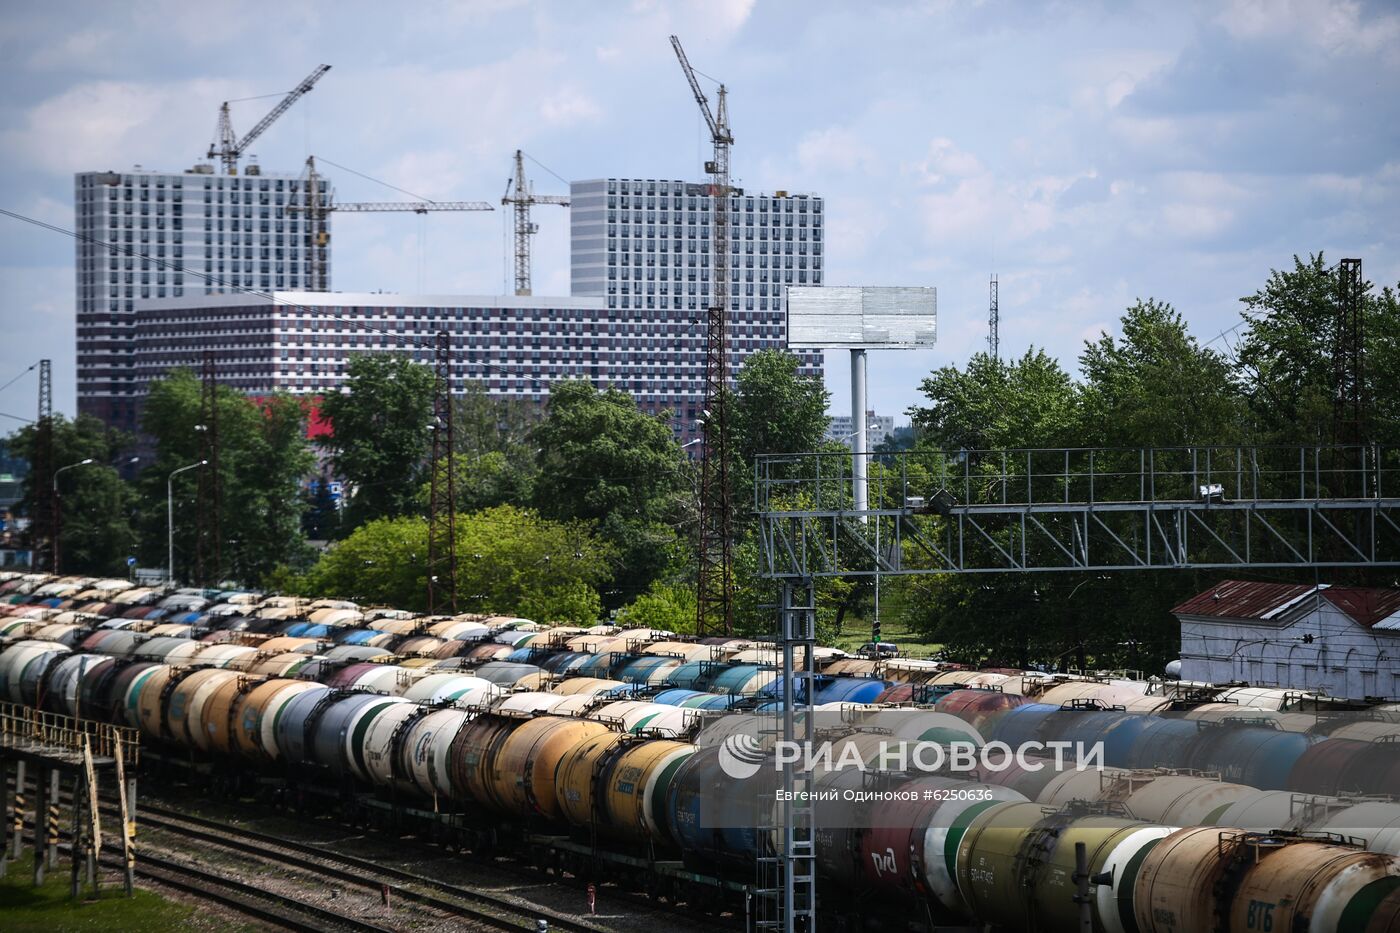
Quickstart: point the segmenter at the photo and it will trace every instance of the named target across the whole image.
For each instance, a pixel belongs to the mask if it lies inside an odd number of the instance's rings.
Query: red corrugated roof
[[[1307,594],[1313,589],[1312,585],[1226,580],[1175,607],[1172,612],[1179,614],[1240,619],[1262,619],[1271,611],[1300,596]]]
[[[1380,621],[1400,610],[1400,589],[1363,588],[1355,587],[1330,587],[1322,591],[1322,596],[1331,602],[1361,625],[1370,628]]]

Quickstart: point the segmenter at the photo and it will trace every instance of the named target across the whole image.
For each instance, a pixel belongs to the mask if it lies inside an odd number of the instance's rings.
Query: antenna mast
[[[999,360],[999,318],[998,295],[998,279],[995,273],[990,278],[989,332],[988,339],[989,352],[992,360]]]

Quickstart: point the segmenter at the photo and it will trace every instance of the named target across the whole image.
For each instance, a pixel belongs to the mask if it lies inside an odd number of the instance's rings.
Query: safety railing
[[[97,758],[113,758],[119,746],[126,767],[134,767],[139,761],[139,734],[136,729],[39,710],[18,704],[0,702],[0,748],[21,749],[42,753],[45,749],[80,754],[86,745]]]

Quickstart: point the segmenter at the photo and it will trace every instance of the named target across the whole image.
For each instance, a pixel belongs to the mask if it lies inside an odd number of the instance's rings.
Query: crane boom
[[[323,209],[327,211],[356,212],[408,212],[423,213],[439,211],[494,211],[494,206],[488,202],[480,201],[425,201],[423,202],[336,202],[326,205]],[[296,205],[289,205],[284,209],[289,213],[304,212],[306,208]]]
[[[710,109],[708,100],[702,89],[677,36],[671,35],[670,40],[676,55],[692,90],[694,96],[707,123],[713,138],[720,136],[720,129]],[[725,132],[727,136],[727,127]]]
[[[305,78],[239,140],[235,140],[235,135],[232,127],[228,100],[221,105],[216,141],[211,144],[207,159],[218,158],[222,161],[226,174],[237,175],[238,160],[249,145],[288,110],[296,101],[309,92],[319,79],[330,69],[330,65],[321,64]]]
[[[302,179],[302,204],[287,204],[284,209],[287,214],[307,213],[305,246],[308,254],[307,273],[310,291],[328,291],[328,258],[326,250],[330,240],[326,219],[331,212],[411,212],[421,214],[444,211],[494,211],[492,204],[482,201],[357,202],[336,202],[316,169],[315,156],[308,156]]]

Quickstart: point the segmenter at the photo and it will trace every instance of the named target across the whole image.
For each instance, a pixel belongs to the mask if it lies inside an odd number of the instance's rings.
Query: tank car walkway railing
[[[756,465],[754,506],[761,527],[764,576],[779,578],[1024,571],[1098,571],[1170,568],[1400,566],[1400,449],[1368,445],[1325,447],[1228,447],[1052,449],[869,454],[868,508],[856,511],[850,452],[760,456]]]
[[[41,711],[25,706],[8,702],[0,704],[0,754],[26,754],[72,764],[81,764],[84,759],[84,747],[88,748],[95,764],[99,767],[114,760],[119,745],[126,767],[135,767],[139,758],[139,737],[136,729],[59,714]]]
[[[104,773],[115,783],[119,802],[120,823],[117,832],[124,870],[124,890],[128,897],[134,892],[136,783],[132,772],[139,760],[139,737],[136,729],[39,710],[14,703],[0,703],[0,815],[10,830],[9,845],[0,846],[0,878],[7,873],[8,863],[21,857],[28,785],[34,785],[33,834],[33,882],[42,885],[48,871],[57,867],[62,785],[70,782],[73,835],[70,897],[78,898],[83,882],[96,893],[99,883],[98,864],[104,837],[98,809],[98,787]]]

